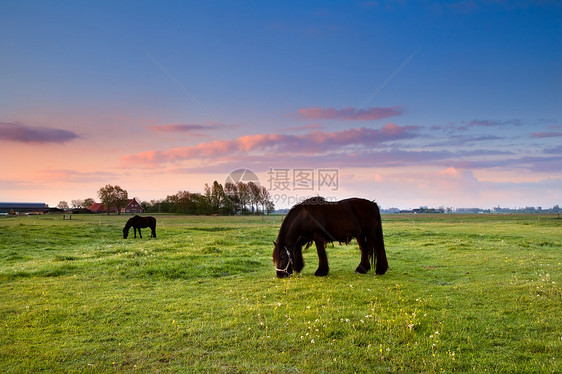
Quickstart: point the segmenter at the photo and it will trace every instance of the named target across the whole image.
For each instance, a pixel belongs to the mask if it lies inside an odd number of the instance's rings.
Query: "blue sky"
[[[205,182],[224,181],[230,171],[241,167],[255,170],[265,186],[271,169],[338,169],[339,189],[307,193],[375,198],[383,207],[452,206],[552,206],[562,201],[562,104],[562,4],[556,1],[489,1],[431,1],[285,2],[166,2],[144,1],[54,2],[25,1],[0,3],[0,81],[0,156],[6,160],[0,167],[0,201],[44,201],[56,206],[58,201],[94,197],[98,189],[108,183],[118,184],[142,200],[159,199],[183,189],[200,193]],[[296,196],[304,191],[271,191]]]

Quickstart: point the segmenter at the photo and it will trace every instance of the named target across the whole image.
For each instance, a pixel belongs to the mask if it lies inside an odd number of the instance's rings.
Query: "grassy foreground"
[[[424,372],[562,373],[562,220],[554,216],[528,216],[384,215],[383,221],[390,271],[383,276],[353,274],[360,258],[357,244],[329,247],[330,275],[322,279],[312,276],[318,263],[314,247],[305,252],[304,272],[289,279],[277,280],[270,256],[282,217],[212,217],[158,216],[157,239],[151,239],[147,228],[142,239],[122,239],[121,229],[129,217],[75,215],[71,221],[54,216],[0,217],[0,366],[3,372],[243,372],[270,373],[361,372]]]

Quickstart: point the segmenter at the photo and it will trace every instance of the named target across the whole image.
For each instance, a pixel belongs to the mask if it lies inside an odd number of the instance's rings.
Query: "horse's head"
[[[274,242],[273,261],[275,265],[276,269],[276,274],[278,278],[281,278],[291,276],[293,272],[293,255],[286,245],[282,244],[279,242]]]
[[[124,227],[123,230],[123,238],[126,239],[127,239],[129,231],[129,227]]]

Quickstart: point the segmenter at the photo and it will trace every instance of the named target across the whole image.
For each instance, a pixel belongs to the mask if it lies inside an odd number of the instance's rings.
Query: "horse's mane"
[[[293,207],[294,208],[298,206],[315,205],[322,205],[327,204],[327,202],[325,198],[320,196],[315,196],[304,200],[298,204]]]
[[[297,204],[292,207],[289,211],[285,217],[284,222],[288,219],[291,220],[295,214],[299,211],[304,207],[304,208],[315,205],[322,205],[327,204],[326,199],[323,197],[319,196],[315,196],[304,200]]]
[[[324,205],[329,204],[324,197],[319,196],[315,196],[306,199],[297,204],[292,207],[284,218],[277,238],[285,238],[288,231],[290,227],[290,224],[293,220],[295,215],[303,209],[307,209],[312,206],[317,205]]]

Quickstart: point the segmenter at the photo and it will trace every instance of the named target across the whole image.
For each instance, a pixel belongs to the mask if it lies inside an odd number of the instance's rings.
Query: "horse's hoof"
[[[328,275],[328,271],[322,271],[318,270],[315,272],[315,276],[319,277],[322,276],[326,276]]]
[[[360,265],[356,268],[355,273],[360,274],[365,274],[369,271],[367,269],[366,271],[364,267]]]

